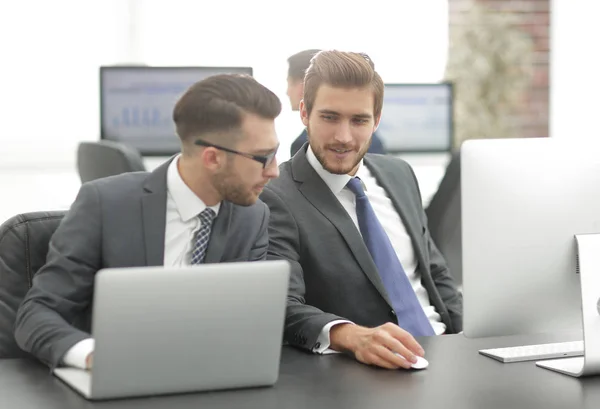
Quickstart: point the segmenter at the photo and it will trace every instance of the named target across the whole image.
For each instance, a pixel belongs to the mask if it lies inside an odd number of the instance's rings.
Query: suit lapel
[[[389,196],[395,209],[398,213],[411,239],[415,253],[422,267],[426,265],[423,244],[420,238],[422,234],[422,227],[420,221],[413,217],[408,217],[406,210],[411,206],[406,195],[406,190],[402,190],[403,183],[397,179],[397,172],[388,172],[384,167],[367,157],[365,157],[364,164],[368,167],[370,171]]]
[[[144,243],[147,266],[160,266],[164,264],[164,253],[166,214],[167,188],[167,173],[168,167],[173,158],[166,163],[162,165],[149,175],[147,180],[143,188],[144,190],[141,203],[144,235]]]
[[[325,183],[308,162],[306,158],[306,152],[303,148],[292,160],[293,176],[295,180],[302,183],[299,187],[300,191],[310,203],[334,225],[347,244],[350,251],[365,274],[387,303],[391,305],[389,298],[374,262],[358,230],[352,220],[338,200]]]
[[[231,220],[231,215],[233,206],[230,202],[223,201],[218,215],[213,222],[209,244],[206,251],[205,263],[216,263],[221,261],[224,252]]]

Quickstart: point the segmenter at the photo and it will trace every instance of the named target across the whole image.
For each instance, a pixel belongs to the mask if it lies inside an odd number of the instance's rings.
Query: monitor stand
[[[580,276],[584,353],[584,357],[567,358],[536,362],[537,366],[564,374],[576,377],[600,375],[600,234],[584,234],[575,236],[578,258],[578,268]]]

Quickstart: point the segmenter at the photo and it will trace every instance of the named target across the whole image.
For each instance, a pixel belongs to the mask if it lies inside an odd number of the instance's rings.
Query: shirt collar
[[[331,173],[323,168],[322,164],[319,161],[309,145],[307,152],[307,159],[309,163],[330,189],[335,195],[339,194],[342,190],[353,177],[347,174],[340,175]],[[363,168],[363,161],[362,158],[358,166],[357,177]]]
[[[177,210],[183,222],[187,222],[195,217],[207,207],[205,203],[187,186],[181,177],[178,168],[178,164],[181,154],[178,154],[171,162],[168,168],[167,175],[167,190],[174,202]],[[220,207],[220,203],[209,207],[218,215]]]

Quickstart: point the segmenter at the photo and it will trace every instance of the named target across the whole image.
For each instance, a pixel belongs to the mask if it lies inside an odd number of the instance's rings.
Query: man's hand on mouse
[[[85,365],[86,363],[86,370],[91,370],[91,369],[93,365],[93,352],[89,354],[88,354],[86,358]]]
[[[338,351],[346,351],[352,353],[358,361],[366,364],[378,366],[383,368],[394,369],[402,368],[409,369],[413,363],[417,362],[416,356],[424,357],[424,351],[412,335],[393,323],[387,323],[378,327],[368,328],[348,323],[333,326],[330,331],[330,340],[331,348]]]

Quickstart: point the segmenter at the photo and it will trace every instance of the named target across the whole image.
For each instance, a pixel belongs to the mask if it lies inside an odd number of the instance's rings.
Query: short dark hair
[[[303,81],[304,79],[305,73],[309,66],[311,61],[312,57],[320,51],[319,49],[309,49],[297,53],[291,56],[287,59],[289,67],[288,70],[288,78]]]
[[[173,113],[173,118],[178,136],[184,144],[191,142],[196,138],[203,137],[210,133],[218,133],[231,131],[241,127],[244,113],[251,113],[267,119],[274,119],[280,114],[282,107],[280,100],[274,93],[250,76],[243,74],[221,74],[208,77],[192,85],[181,97],[176,103]]]

